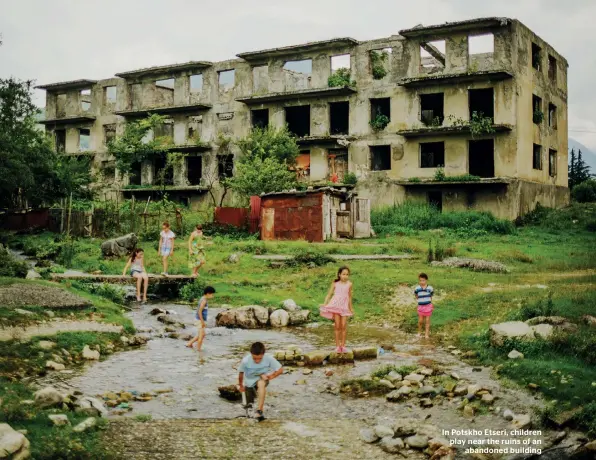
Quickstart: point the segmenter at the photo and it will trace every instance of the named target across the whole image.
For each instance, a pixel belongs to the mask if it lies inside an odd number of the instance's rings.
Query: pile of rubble
[[[269,327],[281,327],[301,325],[307,323],[310,315],[310,310],[300,308],[292,299],[284,300],[280,309],[267,308],[256,305],[252,305],[235,308],[227,308],[216,315],[216,325],[224,327],[248,329],[255,329]]]

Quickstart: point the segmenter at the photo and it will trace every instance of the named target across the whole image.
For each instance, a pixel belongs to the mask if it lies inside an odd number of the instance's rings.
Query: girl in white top
[[[144,280],[143,302],[147,302],[148,276],[143,265],[143,257],[144,253],[142,248],[137,248],[128,260],[123,272],[123,276],[126,276],[126,272],[130,266],[131,269],[129,274],[137,280],[136,287],[136,295],[137,301],[141,301],[141,288]]]
[[[163,271],[160,275],[168,276],[168,257],[172,256],[174,252],[174,242],[175,234],[171,231],[169,222],[164,222],[162,226],[162,230],[160,234],[159,248],[158,251],[160,256],[162,257]]]

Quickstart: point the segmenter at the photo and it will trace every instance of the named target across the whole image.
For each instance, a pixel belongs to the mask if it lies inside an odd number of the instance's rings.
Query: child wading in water
[[[141,301],[141,286],[144,280],[143,302],[147,302],[148,276],[144,268],[143,259],[144,253],[143,249],[137,248],[128,260],[123,272],[123,276],[126,276],[126,272],[130,266],[130,275],[137,279],[136,288],[136,297],[137,301]]]
[[[195,316],[196,320],[195,324],[197,328],[197,335],[185,345],[191,349],[193,345],[197,341],[197,350],[200,352],[205,335],[206,323],[208,316],[208,300],[214,297],[215,290],[212,286],[205,287],[203,296],[199,299],[197,311]]]
[[[201,225],[197,225],[195,230],[191,233],[188,244],[189,254],[189,264],[192,269],[192,276],[197,278],[200,267],[204,265],[206,261],[205,253],[203,243],[203,234]]]
[[[168,274],[168,259],[174,252],[174,242],[175,234],[170,230],[170,225],[167,221],[162,224],[162,230],[160,234],[159,248],[158,252],[162,258],[163,270],[161,274],[167,276]]]
[[[428,285],[428,276],[424,273],[419,273],[419,285],[416,286],[414,292],[418,305],[418,332],[417,336],[420,337],[423,323],[425,321],[425,338],[428,339],[430,334],[430,320],[434,307],[432,303],[433,287]]]
[[[341,353],[345,353],[349,350],[345,347],[347,332],[347,319],[354,314],[352,303],[352,284],[349,280],[350,271],[347,266],[341,266],[338,271],[336,280],[332,282],[324,303],[320,308],[320,312],[321,316],[334,321],[336,352]]]

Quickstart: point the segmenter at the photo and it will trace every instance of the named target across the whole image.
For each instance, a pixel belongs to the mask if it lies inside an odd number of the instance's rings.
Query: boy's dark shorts
[[[249,403],[253,403],[258,391],[257,386],[258,381],[256,381],[254,386],[251,387],[245,386],[245,391],[247,404]],[[269,384],[269,381],[265,381],[265,384],[266,388]]]

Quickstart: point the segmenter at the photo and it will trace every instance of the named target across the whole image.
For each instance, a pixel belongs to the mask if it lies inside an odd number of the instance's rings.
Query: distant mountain
[[[592,174],[596,174],[596,154],[584,145],[573,139],[569,137],[568,141],[569,153],[573,147],[577,153],[580,149],[582,152],[582,157],[586,164],[590,167],[590,171]],[[571,156],[569,156],[569,161],[571,161]]]

